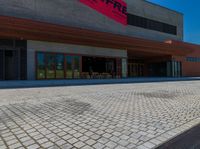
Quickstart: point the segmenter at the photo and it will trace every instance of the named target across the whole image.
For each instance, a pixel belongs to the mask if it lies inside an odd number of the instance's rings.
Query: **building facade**
[[[6,1],[0,0],[0,80],[31,80],[58,79],[115,78],[138,77],[148,76],[153,77],[170,77],[193,76],[200,76],[200,70],[196,69],[200,67],[200,46],[186,43],[183,42],[183,14],[148,2],[144,0],[106,0],[102,1],[98,0],[45,0],[41,1],[37,0],[12,0]]]

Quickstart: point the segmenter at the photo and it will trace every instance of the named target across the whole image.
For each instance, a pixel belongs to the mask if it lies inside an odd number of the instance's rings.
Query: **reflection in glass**
[[[78,56],[74,56],[74,78],[80,78],[80,57]]]
[[[37,53],[37,79],[45,79],[45,57],[44,53]]]
[[[66,56],[66,78],[70,79],[73,78],[73,68],[72,70],[73,66],[73,56]]]
[[[64,55],[60,54],[57,54],[56,57],[56,78],[60,79],[64,78]]]
[[[47,61],[47,73],[46,71],[47,75],[47,79],[54,79],[55,77],[55,55],[53,54],[48,54],[46,55]]]
[[[38,52],[37,55],[36,59],[37,61],[37,67],[36,65],[37,71],[37,79],[64,79],[65,77],[68,79],[76,78],[80,78],[80,56],[73,56],[61,54],[51,53],[46,53]]]

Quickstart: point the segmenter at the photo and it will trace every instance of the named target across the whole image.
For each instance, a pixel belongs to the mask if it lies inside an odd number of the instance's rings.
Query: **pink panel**
[[[122,25],[127,25],[127,4],[122,0],[80,0],[80,2],[88,6],[105,15],[108,17],[109,17],[120,23],[124,24]]]

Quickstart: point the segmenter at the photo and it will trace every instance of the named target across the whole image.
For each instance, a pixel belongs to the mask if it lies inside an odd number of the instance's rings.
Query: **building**
[[[0,80],[28,80],[88,78],[110,78],[141,77],[145,76],[158,77],[200,76],[200,46],[183,42],[183,14],[143,0],[61,0],[45,0],[41,1],[31,0],[12,0],[6,1],[0,0]]]

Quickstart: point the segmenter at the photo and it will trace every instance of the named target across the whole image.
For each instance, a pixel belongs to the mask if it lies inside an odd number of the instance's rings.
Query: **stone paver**
[[[0,90],[0,148],[61,148],[69,148],[98,149],[104,148],[131,149],[147,149],[154,148],[181,133],[200,123],[200,81],[187,81],[183,82],[176,82],[129,84],[99,85],[83,86],[60,87],[16,89],[4,89]]]

